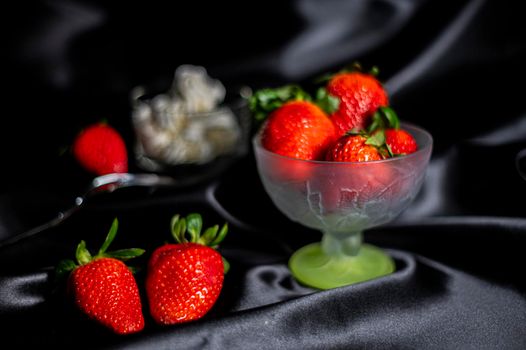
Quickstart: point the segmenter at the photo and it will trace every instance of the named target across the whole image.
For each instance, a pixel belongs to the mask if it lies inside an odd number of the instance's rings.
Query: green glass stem
[[[321,243],[323,252],[329,256],[336,258],[340,257],[344,258],[345,257],[354,256],[358,255],[363,241],[363,233],[360,231],[356,232],[348,233],[334,233],[324,232]]]
[[[367,244],[363,244],[363,232],[339,233],[331,233],[325,232],[321,242],[310,244],[296,251],[289,260],[289,267],[293,276],[301,283],[319,289],[330,289],[365,281],[392,273],[395,267],[394,263],[390,256],[377,247]]]

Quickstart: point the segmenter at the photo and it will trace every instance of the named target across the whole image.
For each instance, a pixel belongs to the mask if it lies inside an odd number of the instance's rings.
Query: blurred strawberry
[[[335,162],[354,162],[350,164],[335,165],[332,172],[325,177],[326,185],[321,186],[322,190],[322,205],[325,210],[332,211],[337,210],[345,206],[360,204],[376,194],[389,179],[389,168],[382,163],[368,164],[368,162],[381,160],[387,158],[388,154],[384,144],[383,134],[379,134],[371,136],[364,132],[358,133],[349,132],[332,145],[326,153],[325,160]]]
[[[336,138],[334,126],[328,117],[319,107],[308,101],[294,101],[286,103],[274,111],[269,117],[261,135],[261,141],[263,146],[267,149],[275,153],[286,156],[306,160],[316,160],[322,158],[326,149]]]
[[[263,89],[256,92],[251,99],[251,108],[256,120],[264,121],[261,133],[261,144],[267,151],[291,158],[283,158],[270,156],[264,157],[272,164],[267,164],[266,168],[270,168],[271,176],[282,182],[301,182],[308,178],[310,164],[297,160],[322,160],[326,150],[336,139],[336,133],[335,128],[325,111],[312,101],[310,96],[299,87],[293,85],[289,85],[275,89]]]
[[[378,134],[383,133],[384,135],[379,137],[384,137],[386,146],[391,156],[407,155],[416,151],[418,146],[416,141],[410,133],[402,129],[401,128],[399,119],[395,111],[389,107],[382,107],[377,110],[373,116],[372,122],[368,129],[369,133],[378,135]]]
[[[406,131],[401,129],[385,129],[385,135],[386,143],[390,149],[393,155],[406,155],[415,152],[417,149],[417,144],[413,136]]]
[[[416,142],[410,134],[400,128],[399,118],[390,107],[380,107],[373,115],[368,128],[357,132],[349,132],[335,143],[328,151],[325,160],[341,162],[359,162],[352,164],[343,164],[342,168],[347,166],[347,170],[338,169],[334,171],[331,177],[325,180],[332,185],[323,188],[322,204],[325,210],[332,211],[338,210],[339,208],[353,206],[359,209],[376,202],[380,203],[379,198],[388,199],[403,197],[409,190],[408,181],[399,175],[401,170],[391,162],[381,162],[369,163],[369,161],[387,159],[397,155],[407,154],[416,150]]]
[[[384,141],[382,140],[378,141],[376,137],[373,138],[366,135],[354,134],[347,134],[341,138],[329,148],[325,156],[325,160],[329,161],[344,162],[364,162],[384,159],[386,155],[382,155],[381,147]]]
[[[87,170],[92,173],[99,175],[103,175],[111,173],[124,173],[128,171],[128,157],[125,143],[120,134],[113,128],[105,123],[97,123],[87,127],[80,132],[76,137],[73,144],[73,153],[78,162]]]
[[[338,73],[333,76],[328,83],[326,89],[329,94],[339,99],[340,103],[337,111],[330,116],[337,129],[338,135],[343,135],[348,131],[353,129],[358,130],[364,129],[370,122],[371,115],[380,107],[388,105],[388,96],[382,85],[375,76],[378,70],[374,69],[369,73],[364,73],[360,71],[355,71]]]
[[[335,128],[328,116],[319,106],[312,102],[310,96],[299,87],[293,85],[289,85],[275,89],[265,89],[257,91],[251,99],[251,108],[256,119],[261,120],[266,119],[262,129],[261,140],[262,146],[268,150],[281,155],[306,160],[314,160],[322,158],[326,148],[336,139]]]

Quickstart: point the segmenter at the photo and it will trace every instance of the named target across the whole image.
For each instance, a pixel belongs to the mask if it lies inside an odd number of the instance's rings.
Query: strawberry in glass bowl
[[[268,89],[260,90],[252,96],[252,109],[255,116],[266,112],[266,118],[253,138],[253,148],[259,176],[264,188],[274,204],[288,219],[323,233],[321,241],[307,245],[294,252],[289,261],[289,267],[294,277],[303,284],[320,289],[330,289],[368,280],[393,273],[395,266],[392,258],[380,248],[362,242],[364,230],[387,223],[397,217],[413,200],[420,190],[431,154],[433,141],[429,133],[420,127],[400,122],[395,112],[387,106],[376,106],[373,114],[354,119],[361,120],[360,125],[341,134],[342,114],[335,114],[341,101],[324,91],[317,95],[322,98],[313,102],[306,92],[297,93],[298,87],[285,86],[275,91]],[[335,123],[334,115],[338,116]]]

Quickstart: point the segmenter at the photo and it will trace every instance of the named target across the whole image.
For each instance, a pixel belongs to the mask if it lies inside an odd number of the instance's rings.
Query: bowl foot
[[[329,289],[343,286],[365,281],[389,274],[393,272],[395,268],[395,264],[391,257],[378,248],[374,246],[366,244],[362,245],[357,255],[351,256],[339,256],[335,257],[328,255],[323,251],[320,243],[314,243],[303,247],[296,251],[289,260],[289,267],[293,276],[300,282],[308,286],[320,289]]]

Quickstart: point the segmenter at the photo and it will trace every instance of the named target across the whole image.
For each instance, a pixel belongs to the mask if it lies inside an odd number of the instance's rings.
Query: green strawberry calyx
[[[383,130],[389,128],[396,129],[400,129],[400,122],[399,118],[396,113],[392,108],[383,106],[385,107],[379,107],[375,112],[372,117],[371,122],[367,129],[368,133],[372,133],[377,130]]]
[[[202,216],[197,213],[191,213],[184,218],[177,214],[172,217],[171,222],[171,233],[177,243],[195,243],[210,247],[214,249],[217,249],[219,245],[224,239],[228,231],[228,225],[226,222],[220,229],[218,224],[208,228],[203,231],[203,223]],[[229,269],[230,265],[227,260],[223,257],[224,270],[225,275]]]
[[[372,66],[367,72],[363,67],[360,62],[356,61],[346,65],[344,68],[343,68],[335,72],[326,73],[313,80],[315,84],[324,84],[330,81],[334,77],[339,74],[352,73],[359,73],[368,74],[376,78],[378,77],[380,72],[378,66]]]
[[[358,130],[353,129],[347,132],[346,135],[359,135],[366,138],[365,144],[373,146],[377,148],[384,158],[389,158],[394,156],[391,147],[386,143],[385,130],[388,129],[400,129],[400,121],[398,116],[392,108],[383,106],[377,109],[371,118],[371,122],[366,129]]]
[[[360,136],[365,138],[365,144],[375,147],[384,159],[392,157],[392,153],[389,147],[386,142],[385,133],[383,129],[374,130],[370,132],[364,129],[352,129],[344,134],[344,137],[355,136]]]
[[[316,95],[315,104],[316,104],[329,115],[333,113],[339,109],[340,99],[330,94],[325,87],[321,87],[317,90]]]
[[[124,261],[140,256],[145,252],[143,249],[138,248],[122,249],[108,252],[107,250],[115,238],[118,228],[118,219],[115,218],[107,235],[104,242],[96,255],[92,256],[92,255],[86,246],[86,242],[83,240],[77,245],[76,252],[76,262],[70,259],[63,260],[57,265],[56,272],[57,276],[63,276],[78,267],[89,263],[94,260],[105,257],[108,258],[112,258]]]
[[[366,71],[360,62],[356,61],[349,64],[342,69],[339,73],[350,73],[355,72],[367,74],[377,77],[379,74],[379,69],[377,66],[373,66],[369,68],[370,69]]]
[[[266,88],[258,90],[250,97],[249,103],[249,107],[256,121],[261,122],[266,119],[269,113],[280,107],[287,102],[296,100],[311,101],[312,99],[310,95],[299,86],[294,84],[293,84],[275,88]]]
[[[378,135],[382,134],[383,139],[383,143],[382,147],[386,149],[390,157],[395,156],[389,144],[385,143],[385,129],[391,129],[400,130],[400,120],[396,112],[392,108],[383,106],[385,107],[379,107],[373,115],[371,122],[367,129],[368,134],[373,135]]]

